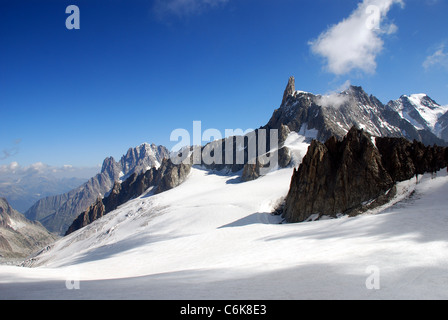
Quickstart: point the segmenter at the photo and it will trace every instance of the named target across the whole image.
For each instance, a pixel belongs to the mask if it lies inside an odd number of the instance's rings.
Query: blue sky
[[[130,148],[145,142],[174,146],[169,134],[178,127],[192,131],[193,121],[202,121],[202,129],[215,128],[219,130],[256,128],[267,123],[274,109],[278,108],[289,76],[295,76],[297,89],[322,94],[336,90],[346,83],[363,86],[368,93],[375,95],[384,103],[403,94],[426,93],[441,104],[448,104],[448,2],[441,0],[252,0],[168,0],[164,1],[124,0],[41,0],[1,0],[0,7],[0,166],[18,162],[22,167],[41,162],[51,166],[97,166],[108,156],[118,158]],[[347,34],[338,30],[352,22],[357,27],[356,14],[368,3],[377,3],[383,9],[380,27],[369,39],[356,33]],[[80,12],[80,30],[68,30],[65,25],[67,5],[78,5]],[[349,49],[346,43],[368,45],[368,52],[359,53],[349,61],[344,60]],[[328,44],[340,49],[328,50]],[[371,64],[362,62],[368,56]]]

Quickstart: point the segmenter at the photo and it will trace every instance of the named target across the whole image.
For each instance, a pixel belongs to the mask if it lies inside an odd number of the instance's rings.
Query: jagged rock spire
[[[411,142],[403,138],[379,137],[372,139],[371,135],[353,126],[341,142],[334,135],[324,143],[313,140],[298,169],[294,169],[289,191],[283,209],[283,217],[289,222],[300,222],[305,221],[313,215],[337,217],[340,212],[353,216],[383,204],[395,196],[395,188],[396,182],[409,180],[416,175],[438,171],[447,166],[447,147],[427,146],[417,141]]]
[[[286,88],[284,92],[282,103],[282,105],[284,105],[289,97],[295,92],[295,78],[292,76],[291,76],[288,81],[287,87]]]

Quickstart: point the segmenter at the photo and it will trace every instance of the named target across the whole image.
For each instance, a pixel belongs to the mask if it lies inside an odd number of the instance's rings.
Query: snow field
[[[292,169],[281,169],[252,182],[237,184],[239,176],[213,174],[194,167],[188,180],[177,188],[155,196],[142,196],[127,203],[96,222],[58,241],[52,249],[38,256],[34,268],[25,268],[0,266],[0,299],[208,299],[448,299],[448,246],[448,217],[447,206],[448,178],[444,170],[434,179],[429,175],[403,182],[399,184],[397,198],[389,204],[354,218],[345,217],[297,224],[280,224],[281,217],[269,215],[275,204],[288,193]],[[379,290],[369,290],[366,286],[372,265],[379,271]],[[72,280],[79,281],[79,290],[68,290],[66,284]]]

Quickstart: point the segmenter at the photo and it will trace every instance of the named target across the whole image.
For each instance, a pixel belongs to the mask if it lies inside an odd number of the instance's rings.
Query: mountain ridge
[[[307,92],[295,90],[293,77],[291,77],[285,90],[281,106],[275,110],[265,128],[281,129],[281,125],[287,125],[290,130],[298,132],[302,130],[317,130],[316,140],[324,142],[333,135],[341,140],[353,125],[376,136],[404,137],[410,140],[416,140],[428,144],[448,145],[448,136],[445,141],[433,131],[428,128],[417,127],[397,111],[397,100],[384,104],[379,99],[372,95],[368,95],[361,86],[350,85],[348,89],[341,92],[327,95],[317,95]],[[442,107],[433,100],[425,95],[432,105]]]
[[[132,199],[136,198],[144,194],[150,187],[154,187],[153,194],[157,194],[174,188],[181,184],[189,175],[192,165],[182,163],[178,165],[173,164],[170,159],[164,159],[159,167],[154,167],[139,174],[135,172],[127,179],[121,183],[115,182],[114,187],[108,195],[102,199],[100,198],[87,209],[78,216],[69,227],[64,236],[66,236],[90,224],[112,211],[116,209],[121,205]]]
[[[103,197],[111,191],[116,181],[121,181],[134,173],[139,173],[148,168],[148,167],[159,166],[163,159],[169,156],[169,152],[165,147],[152,144],[144,143],[139,146],[134,148],[129,148],[126,154],[122,156],[118,162],[112,157],[105,158],[102,165],[101,172],[96,175],[80,186],[66,193],[51,197],[47,197],[36,202],[25,214],[28,219],[39,221],[50,231],[58,234],[63,235],[76,217],[85,210],[99,197]]]
[[[0,257],[7,258],[23,258],[51,243],[59,238],[47,231],[40,223],[26,219],[24,215],[13,209],[5,198],[0,197]]]

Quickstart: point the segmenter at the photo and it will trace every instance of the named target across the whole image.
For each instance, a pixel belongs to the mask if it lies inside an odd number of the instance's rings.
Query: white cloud
[[[423,63],[423,67],[427,70],[431,69],[433,67],[440,67],[444,68],[448,70],[448,54],[445,50],[445,46],[441,45],[433,54],[427,57]]]
[[[4,165],[0,166],[0,173],[11,172],[11,173],[15,173],[18,168],[19,168],[19,164],[16,162],[12,162],[8,165]]]
[[[363,0],[349,17],[320,34],[318,38],[310,42],[312,52],[323,57],[326,61],[326,68],[329,72],[340,75],[346,74],[354,70],[359,70],[366,73],[374,73],[377,67],[376,58],[383,49],[384,43],[382,36],[397,32],[398,27],[392,23],[387,24],[385,20],[390,9],[395,4],[405,5],[402,0]]]
[[[59,178],[70,178],[74,177],[79,178],[89,178],[93,176],[98,173],[99,169],[98,167],[74,167],[71,165],[65,165],[61,167],[55,166],[51,166],[47,164],[40,162],[35,163],[28,166],[22,166],[17,162],[11,162],[10,164],[4,165],[0,165],[0,179],[13,176],[17,177],[34,176],[53,176]]]
[[[334,108],[338,109],[339,108],[343,105],[349,102],[349,97],[346,95],[338,93],[332,93],[328,95],[318,96],[316,99],[316,103],[321,106],[328,108]]]
[[[154,4],[154,10],[157,15],[162,18],[168,15],[174,15],[180,17],[189,16],[199,14],[211,8],[227,3],[230,0],[157,0]]]
[[[329,92],[324,95],[318,96],[316,98],[316,103],[321,106],[329,108],[336,108],[336,109],[349,102],[350,100],[349,96],[347,95],[342,93],[343,91],[348,90],[351,84],[349,80],[347,80],[340,86],[334,91]]]

